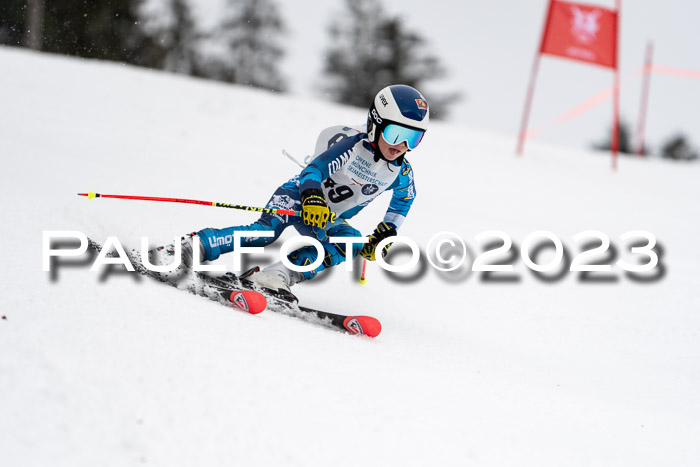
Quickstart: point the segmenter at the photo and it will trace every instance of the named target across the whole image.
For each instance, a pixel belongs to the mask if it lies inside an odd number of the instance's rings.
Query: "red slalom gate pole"
[[[649,40],[647,44],[646,52],[642,90],[640,110],[638,121],[637,134],[637,143],[636,152],[638,156],[643,156],[645,148],[645,131],[650,81],[650,77],[653,60],[653,43]]]
[[[619,115],[620,85],[619,44],[621,17],[621,0],[616,0],[616,16],[615,35],[616,39],[615,44],[615,61],[613,99],[613,129],[611,143],[612,157],[613,155],[612,166],[613,170],[617,170],[618,163],[619,143],[619,131],[620,119]]]
[[[552,0],[550,0],[545,17],[544,25],[541,34],[540,41],[533,63],[522,116],[516,151],[517,156],[522,156],[528,126],[529,116],[532,104],[541,57],[541,53],[552,8]]]
[[[88,193],[78,193],[79,196],[83,196],[89,199],[98,198],[109,198],[135,200],[192,204],[203,205],[258,212],[274,214],[297,216],[302,216],[301,211],[270,208],[263,208],[232,204],[198,200],[174,198],[138,196],[126,195],[118,195],[102,194],[89,191]]]

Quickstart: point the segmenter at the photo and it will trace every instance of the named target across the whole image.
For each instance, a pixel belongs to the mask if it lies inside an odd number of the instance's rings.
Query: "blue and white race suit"
[[[369,143],[364,128],[336,126],[322,131],[317,141],[314,157],[305,169],[275,191],[265,207],[271,208],[301,210],[301,192],[309,188],[321,189],[332,212],[336,213],[336,220],[324,229],[305,225],[300,217],[295,216],[264,214],[253,224],[219,229],[207,228],[197,232],[205,250],[204,260],[210,261],[233,250],[233,233],[237,231],[273,231],[274,237],[242,237],[241,246],[259,247],[268,245],[278,238],[287,227],[293,226],[300,234],[317,238],[324,248],[325,256],[322,265],[312,271],[304,273],[306,279],[314,277],[318,272],[342,262],[346,258],[345,244],[333,244],[328,241],[328,237],[361,237],[361,233],[349,225],[347,220],[354,216],[384,191],[392,190],[392,198],[383,220],[396,228],[400,228],[416,196],[413,173],[410,165],[404,157],[390,163],[377,155],[378,149]],[[313,246],[307,246],[289,254],[289,261],[300,266],[308,265],[316,261],[317,251]],[[355,243],[351,256],[355,257],[362,248],[362,244]]]

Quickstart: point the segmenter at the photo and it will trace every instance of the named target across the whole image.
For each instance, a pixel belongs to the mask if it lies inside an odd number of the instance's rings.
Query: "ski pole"
[[[177,198],[151,197],[143,196],[119,195],[101,194],[90,191],[87,193],[78,193],[79,196],[83,196],[89,199],[98,198],[110,198],[136,200],[153,201],[179,203],[194,204],[235,209],[273,214],[288,215],[301,217],[303,212],[299,211],[283,209],[255,207],[240,205],[207,201]],[[331,213],[330,222],[334,222],[336,217],[335,213]]]
[[[233,204],[178,198],[151,197],[143,196],[119,195],[102,194],[89,191],[88,193],[78,193],[79,196],[84,196],[89,199],[98,198],[110,198],[136,200],[153,201],[179,203],[194,204],[228,208],[241,210],[296,216],[302,216],[301,211],[281,209],[253,207]]]
[[[361,277],[359,279],[359,283],[364,285],[367,281],[366,277],[366,273],[367,259],[363,258],[363,264]]]

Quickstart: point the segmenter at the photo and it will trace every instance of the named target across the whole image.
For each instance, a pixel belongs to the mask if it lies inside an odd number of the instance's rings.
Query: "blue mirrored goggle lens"
[[[384,130],[382,134],[383,137],[386,142],[392,145],[396,145],[405,141],[409,149],[415,149],[422,139],[424,132],[419,130],[415,130],[398,125],[390,124]]]

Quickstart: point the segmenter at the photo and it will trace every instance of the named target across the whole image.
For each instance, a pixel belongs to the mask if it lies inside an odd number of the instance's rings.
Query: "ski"
[[[167,284],[179,289],[184,290],[196,295],[201,296],[226,305],[232,306],[252,314],[258,314],[265,310],[267,306],[265,296],[258,292],[250,289],[238,290],[231,288],[224,290],[210,286],[212,285],[193,282],[182,284],[178,281],[174,281],[168,280],[167,276],[164,276],[145,267],[138,252],[132,250],[131,252],[125,252],[127,258],[134,268],[135,272],[154,280]],[[89,238],[88,239],[88,245],[90,249],[99,254],[103,249],[102,245]],[[116,257],[118,253],[111,252],[106,255],[108,257]],[[180,288],[184,284],[184,288]]]
[[[371,337],[377,337],[381,331],[381,323],[375,318],[368,316],[351,316],[338,314],[298,305],[294,296],[290,296],[265,288],[260,288],[251,281],[239,277],[231,273],[227,273],[222,276],[215,277],[200,273],[196,273],[197,277],[202,281],[224,290],[228,288],[235,288],[245,290],[255,290],[261,292],[267,299],[268,308],[273,311],[284,312],[300,313],[301,317],[314,317],[333,328],[357,335],[365,335]]]
[[[259,287],[249,280],[240,278],[234,274],[228,272],[222,276],[211,276],[201,272],[195,272],[191,275],[194,280],[186,281],[181,279],[171,280],[165,275],[149,270],[143,263],[139,253],[133,250],[125,254],[136,272],[151,279],[155,280],[206,298],[256,314],[266,309],[292,316],[327,327],[355,335],[365,335],[369,337],[377,337],[381,331],[381,323],[375,318],[368,316],[351,316],[332,313],[298,305],[295,297],[285,295],[269,289]],[[102,245],[88,238],[89,248],[99,254],[102,249]],[[106,255],[115,258],[117,253],[111,252]]]

